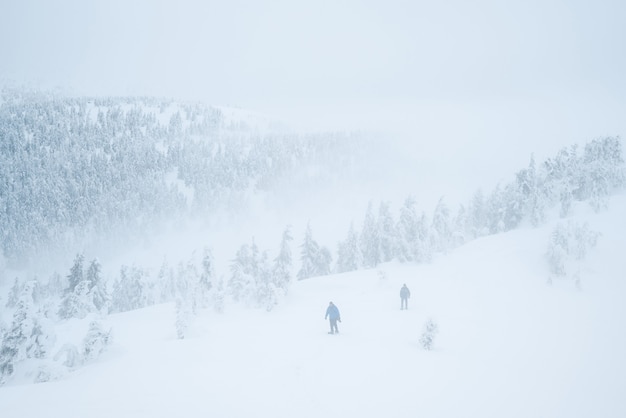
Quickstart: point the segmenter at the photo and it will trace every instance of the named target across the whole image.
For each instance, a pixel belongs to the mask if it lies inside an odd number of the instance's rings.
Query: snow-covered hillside
[[[626,195],[613,196],[609,210],[595,214],[584,204],[577,206],[571,219],[601,233],[596,245],[578,265],[580,287],[570,278],[551,278],[545,255],[556,221],[535,229],[520,229],[475,240],[425,265],[386,263],[375,268],[295,282],[283,304],[268,312],[227,304],[222,314],[201,310],[185,339],[176,339],[174,306],[170,303],[106,317],[105,325],[112,328],[113,343],[99,359],[59,380],[31,385],[32,376],[16,376],[10,385],[0,388],[0,405],[2,417],[207,417],[482,417],[626,417],[626,357],[626,290],[624,249],[626,245]],[[327,335],[328,322],[324,320],[325,309],[331,299],[341,309],[340,335]],[[429,318],[439,326],[432,351],[424,350],[419,339]],[[401,311],[398,293],[403,282],[412,290],[408,311]],[[65,323],[67,335],[84,335],[84,320]]]

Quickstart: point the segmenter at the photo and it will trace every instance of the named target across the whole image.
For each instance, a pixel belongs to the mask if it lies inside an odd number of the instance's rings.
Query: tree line
[[[219,109],[208,106],[147,98],[73,98],[5,89],[0,94],[0,254],[9,266],[17,268],[49,255],[53,259],[60,255],[67,257],[98,240],[124,244],[137,235],[148,233],[168,221],[186,219],[192,216],[206,216],[218,208],[235,209],[242,205],[249,191],[269,190],[301,168],[311,164],[322,167],[335,174],[351,162],[344,156],[355,157],[359,152],[364,137],[338,133],[301,135],[271,133],[260,135],[243,122],[229,121]]]

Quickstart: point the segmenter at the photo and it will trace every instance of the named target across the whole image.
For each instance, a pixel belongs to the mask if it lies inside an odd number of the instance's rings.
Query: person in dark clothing
[[[406,309],[408,309],[408,300],[410,297],[410,291],[406,285],[404,283],[400,291],[401,303],[401,310]]]
[[[330,330],[329,334],[339,333],[338,332],[337,322],[341,322],[340,312],[339,312],[338,308],[334,305],[332,301],[331,301],[326,311],[325,319],[329,318],[330,324]]]

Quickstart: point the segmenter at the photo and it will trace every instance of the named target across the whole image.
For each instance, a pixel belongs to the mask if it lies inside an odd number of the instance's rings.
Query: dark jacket
[[[403,286],[400,291],[400,297],[404,299],[405,298],[410,298],[410,291],[407,286]]]

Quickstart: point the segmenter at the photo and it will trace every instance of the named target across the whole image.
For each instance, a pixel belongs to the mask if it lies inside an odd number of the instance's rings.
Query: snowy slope
[[[554,222],[537,229],[524,229],[476,240],[426,265],[386,264],[375,269],[295,282],[287,299],[270,313],[227,304],[224,315],[202,310],[186,340],[176,340],[174,305],[162,305],[108,317],[106,323],[113,328],[114,344],[99,360],[57,381],[39,384],[14,384],[0,388],[0,415],[13,418],[58,417],[321,417],[626,417],[626,336],[625,271],[626,195],[614,197],[609,211],[595,214],[580,206],[575,218],[603,234],[582,265],[580,291],[569,279],[558,279],[547,285],[549,273],[544,256]],[[330,299],[341,309],[340,335],[328,335],[324,312]],[[424,351],[418,340],[428,317],[440,326],[433,351]],[[413,292],[408,311],[400,311],[398,292],[404,282]]]

